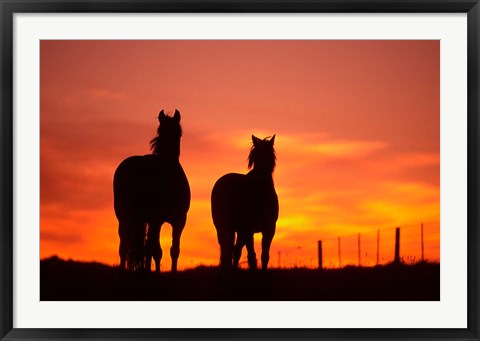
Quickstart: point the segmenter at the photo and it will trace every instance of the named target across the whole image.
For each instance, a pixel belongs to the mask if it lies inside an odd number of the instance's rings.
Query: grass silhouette
[[[218,267],[210,267],[202,266],[173,274],[169,272],[161,273],[138,273],[122,271],[118,268],[98,263],[63,260],[57,257],[41,260],[40,271],[40,301],[47,301],[185,301],[337,301],[438,301],[440,297],[440,265],[436,263],[421,263],[413,265],[390,265],[371,267],[347,267],[340,269],[331,269],[319,270],[302,268],[294,269],[270,269],[266,272],[242,270],[226,273],[219,271]]]

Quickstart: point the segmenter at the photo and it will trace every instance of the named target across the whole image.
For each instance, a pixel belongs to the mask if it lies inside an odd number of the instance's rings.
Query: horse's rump
[[[234,173],[230,173],[223,176],[216,182],[212,191],[211,203],[212,217],[216,229],[232,229],[236,231],[240,230],[253,232],[262,232],[263,229],[274,225],[278,217],[278,198],[272,183],[265,183],[265,179],[259,179],[254,176]]]
[[[211,208],[213,221],[217,230],[220,228],[229,229],[233,229],[235,224],[239,217],[237,201],[242,201],[241,198],[245,196],[246,191],[244,187],[246,186],[245,175],[233,173],[229,173],[219,178],[212,189],[211,202]]]

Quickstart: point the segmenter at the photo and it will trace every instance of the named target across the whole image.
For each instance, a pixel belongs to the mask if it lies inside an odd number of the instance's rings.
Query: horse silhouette
[[[113,181],[114,193],[114,205],[115,213],[119,223],[118,231],[120,239],[119,252],[121,269],[137,270],[145,268],[151,270],[152,257],[155,262],[155,271],[160,272],[160,261],[162,257],[162,250],[160,244],[160,230],[163,223],[168,222],[172,227],[172,245],[170,251],[172,262],[171,272],[176,272],[178,259],[180,252],[180,238],[186,222],[187,215],[190,205],[190,189],[187,177],[179,161],[180,149],[180,141],[182,134],[180,123],[180,112],[176,109],[173,117],[167,116],[162,109],[158,116],[159,124],[157,131],[157,136],[152,139],[150,143],[152,154],[141,156],[131,156],[121,162],[115,172]]]
[[[246,174],[229,173],[218,179],[213,188],[211,196],[211,208],[213,221],[217,232],[217,237],[220,248],[220,267],[225,270],[232,267],[237,268],[243,247],[247,247],[249,268],[252,270],[257,268],[257,262],[254,247],[254,233],[262,233],[262,252],[261,257],[262,269],[266,271],[269,260],[269,249],[275,233],[279,210],[278,198],[275,189],[272,175],[276,163],[276,159],[274,147],[275,135],[270,139],[266,138],[262,140],[252,135],[253,144],[248,159],[248,168],[252,170]]]

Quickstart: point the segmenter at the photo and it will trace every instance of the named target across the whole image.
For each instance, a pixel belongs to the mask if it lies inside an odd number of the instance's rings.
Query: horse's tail
[[[212,190],[211,199],[211,208],[212,218],[214,225],[217,230],[217,234],[221,233],[231,225],[230,222],[232,212],[231,211],[232,208],[230,203],[231,197],[229,194],[229,187],[227,182],[225,176],[223,176],[216,182]]]
[[[138,221],[136,225],[131,225],[128,231],[130,234],[127,238],[127,263],[128,269],[134,271],[144,269],[145,265],[145,248],[146,228],[146,224]]]
[[[118,166],[114,174],[113,184],[114,196],[114,210],[119,223],[118,232],[120,239],[119,253],[120,257],[121,267],[131,270],[135,270],[143,268],[145,263],[144,248],[144,243],[146,232],[146,228],[142,214],[141,199],[138,189],[138,181],[136,176],[138,167],[141,166],[142,157],[134,156],[126,159]]]

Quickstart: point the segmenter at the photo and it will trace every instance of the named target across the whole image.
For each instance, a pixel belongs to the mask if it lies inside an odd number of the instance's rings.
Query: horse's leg
[[[183,230],[186,223],[186,215],[182,217],[171,223],[172,227],[172,245],[170,251],[172,262],[171,269],[172,273],[177,273],[177,264],[180,252],[180,238]]]
[[[126,268],[127,252],[127,248],[125,240],[122,240],[121,238],[119,247],[120,263],[120,268],[121,270],[125,270]]]
[[[143,270],[145,266],[145,223],[141,220],[137,220],[133,223],[129,223],[128,227],[129,231],[129,237],[127,242],[129,255],[129,268],[136,271],[139,270]]]
[[[155,265],[155,271],[160,273],[160,264],[163,253],[160,244],[160,235],[161,223],[149,223],[148,234],[147,232],[146,249],[146,267],[148,271],[151,271],[151,263],[153,258]]]
[[[125,229],[126,229],[125,223],[119,221],[119,223],[118,232],[120,241],[119,246],[120,266],[121,271],[126,269],[127,254],[128,250],[127,245],[127,238]]]
[[[217,232],[217,236],[218,242],[220,246],[220,268],[226,270],[232,268],[232,263],[233,249],[235,237],[235,232],[231,229],[224,226],[216,226]]]
[[[253,233],[247,237],[246,241],[246,245],[248,257],[249,270],[256,270],[257,268],[257,263],[256,254],[254,248],[254,237]]]
[[[269,252],[271,244],[272,241],[275,233],[275,225],[273,228],[266,231],[262,232],[262,252],[261,256],[262,266],[262,270],[266,270],[268,265],[269,259]]]
[[[237,232],[237,238],[233,251],[233,265],[234,269],[238,269],[239,261],[240,260],[243,247],[246,245],[247,239],[245,235],[241,233]]]

